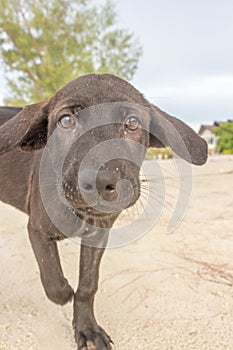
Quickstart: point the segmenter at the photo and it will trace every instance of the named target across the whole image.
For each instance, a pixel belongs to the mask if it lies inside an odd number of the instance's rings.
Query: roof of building
[[[207,130],[211,131],[216,128],[216,125],[201,125],[200,130],[199,128],[198,134],[201,134],[199,135],[203,134],[204,131]]]
[[[213,130],[220,125],[225,123],[228,122],[233,122],[233,120],[231,119],[226,120],[228,121],[214,121],[212,125],[201,125],[199,130],[198,133],[200,135],[202,135],[205,130],[213,131],[211,130]]]

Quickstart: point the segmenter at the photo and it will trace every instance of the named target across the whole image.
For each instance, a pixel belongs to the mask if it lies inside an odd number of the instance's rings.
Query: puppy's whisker
[[[160,205],[164,206],[168,211],[173,210],[173,205],[165,198],[159,194],[156,194],[155,198],[154,196],[150,196],[149,204],[154,208],[154,207],[150,201],[151,199],[154,202],[158,203]],[[148,199],[147,195],[146,195],[142,192],[141,194],[142,198],[146,200],[147,202],[148,200]]]
[[[163,196],[162,195],[162,194],[154,189],[150,189],[148,190],[147,188],[143,188],[143,187],[141,188],[145,195],[146,193],[149,197],[150,193],[151,193],[155,195]],[[164,197],[168,197],[172,199],[177,200],[177,196],[171,194],[167,192],[166,192],[164,196]]]

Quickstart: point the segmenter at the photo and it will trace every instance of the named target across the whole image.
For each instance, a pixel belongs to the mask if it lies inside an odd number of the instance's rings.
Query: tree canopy
[[[119,27],[117,15],[114,5],[110,0],[101,5],[94,5],[92,0],[0,0],[0,53],[8,88],[8,95],[5,99],[5,104],[22,105],[49,98],[55,91],[69,81],[80,75],[88,73],[112,73],[120,76],[128,80],[132,78],[137,68],[138,62],[142,52],[141,46],[135,38],[133,34],[126,29]]]
[[[227,122],[221,124],[216,128],[213,131],[214,135],[215,134],[220,137],[219,138],[217,142],[218,149],[221,153],[232,154],[233,154],[233,122]]]

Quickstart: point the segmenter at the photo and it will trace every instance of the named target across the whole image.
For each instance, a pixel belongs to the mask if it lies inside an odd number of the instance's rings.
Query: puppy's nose
[[[102,170],[98,172],[97,176],[96,185],[98,193],[99,193],[104,200],[111,201],[115,200],[117,198],[117,194],[116,187],[118,179],[117,175],[111,171],[106,170]]]
[[[89,169],[84,169],[79,174],[79,186],[81,191],[87,196],[92,197],[96,195],[107,201],[114,201],[117,197],[116,185],[118,180],[117,176],[114,172],[107,170],[101,170],[97,173]]]

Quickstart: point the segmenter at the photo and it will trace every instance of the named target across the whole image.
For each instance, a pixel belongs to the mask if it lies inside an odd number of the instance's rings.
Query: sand
[[[216,156],[209,159],[208,163],[202,167],[193,167],[193,182],[192,197],[185,217],[177,229],[170,235],[165,234],[165,228],[169,219],[169,210],[165,211],[152,229],[140,239],[122,248],[106,250],[101,267],[100,282],[95,305],[97,318],[102,327],[110,334],[115,343],[114,350],[144,349],[161,350],[214,350],[233,349],[233,156]],[[30,246],[26,231],[27,217],[15,209],[4,204],[0,204],[0,274],[1,278],[0,293],[0,350],[7,350],[38,350],[67,350],[76,349],[73,337],[72,324],[72,304],[61,307],[54,304],[47,299],[41,285],[37,265]],[[78,274],[79,246],[70,240],[66,240],[58,244],[65,273],[73,286],[77,286]],[[172,161],[161,161],[163,169],[169,168]],[[169,197],[168,193],[166,207],[169,209]]]

